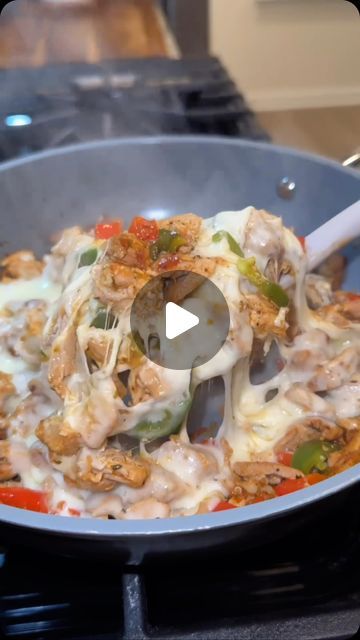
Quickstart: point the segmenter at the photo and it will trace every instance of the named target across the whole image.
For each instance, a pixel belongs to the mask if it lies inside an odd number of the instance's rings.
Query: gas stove
[[[307,523],[293,533],[285,532],[282,540],[266,544],[256,549],[224,551],[201,559],[191,556],[138,567],[123,567],[115,559],[62,558],[18,547],[4,546],[0,558],[0,624],[1,638],[40,640],[59,638],[63,640],[229,640],[235,638],[242,640],[341,640],[354,637],[360,625],[360,511],[354,508],[358,494],[353,492],[343,500],[340,508],[312,525]]]
[[[40,68],[5,70],[0,70],[0,160],[63,145],[122,136],[193,133],[237,136],[258,140],[269,140],[243,96],[239,92],[219,60],[215,58],[173,60],[161,58],[157,59],[145,59],[104,61],[101,65],[79,64],[54,65]]]

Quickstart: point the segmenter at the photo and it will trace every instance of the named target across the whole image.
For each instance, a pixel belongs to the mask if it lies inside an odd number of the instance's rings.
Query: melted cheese
[[[18,302],[38,299],[53,302],[58,298],[61,292],[61,288],[59,284],[56,284],[49,280],[46,274],[42,274],[40,277],[29,280],[17,280],[10,283],[0,284],[0,309],[12,302]]]

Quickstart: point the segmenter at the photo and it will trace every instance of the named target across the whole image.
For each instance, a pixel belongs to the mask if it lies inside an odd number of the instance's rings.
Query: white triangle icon
[[[171,340],[191,329],[199,324],[199,318],[194,314],[171,302],[168,302],[165,309],[166,314],[165,318],[166,322],[166,338]]]

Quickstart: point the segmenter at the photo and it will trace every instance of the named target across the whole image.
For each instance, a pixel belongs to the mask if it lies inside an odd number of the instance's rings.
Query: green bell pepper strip
[[[178,248],[186,244],[186,240],[179,234],[175,231],[171,231],[166,229],[161,229],[159,232],[159,237],[155,242],[151,244],[150,249],[150,255],[152,260],[156,260],[159,256],[161,252],[175,253]]]
[[[149,442],[162,437],[167,437],[178,432],[189,409],[192,401],[191,397],[188,397],[177,405],[176,409],[173,413],[168,409],[164,410],[164,415],[162,419],[154,421],[149,419],[140,421],[134,428],[127,432],[127,434],[135,437],[140,440]]]
[[[315,470],[323,473],[328,467],[328,456],[339,447],[336,444],[320,440],[313,440],[302,443],[296,450],[292,459],[292,467],[301,471],[306,475]]]
[[[286,292],[280,285],[269,280],[260,272],[256,264],[256,258],[252,257],[247,259],[243,258],[239,258],[237,265],[238,271],[265,296],[274,302],[279,307],[286,307],[289,303],[289,298]]]
[[[118,322],[113,314],[106,311],[106,309],[100,309],[92,321],[89,327],[94,327],[100,329],[105,329],[103,330],[111,329],[117,326]]]
[[[92,265],[96,260],[98,255],[98,251],[96,247],[92,247],[80,255],[79,268],[81,267],[88,266]]]
[[[224,230],[217,231],[212,237],[212,241],[216,243],[220,242],[222,239],[226,239],[228,243],[230,249],[233,253],[242,258],[244,257],[243,252],[238,243],[230,233]]]

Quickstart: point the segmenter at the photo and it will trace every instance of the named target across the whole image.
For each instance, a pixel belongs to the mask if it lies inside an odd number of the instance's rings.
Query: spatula
[[[305,242],[308,258],[308,267],[310,271],[317,267],[320,263],[333,253],[343,247],[356,238],[360,236],[360,200],[354,203],[338,214],[316,229],[305,238]]]

